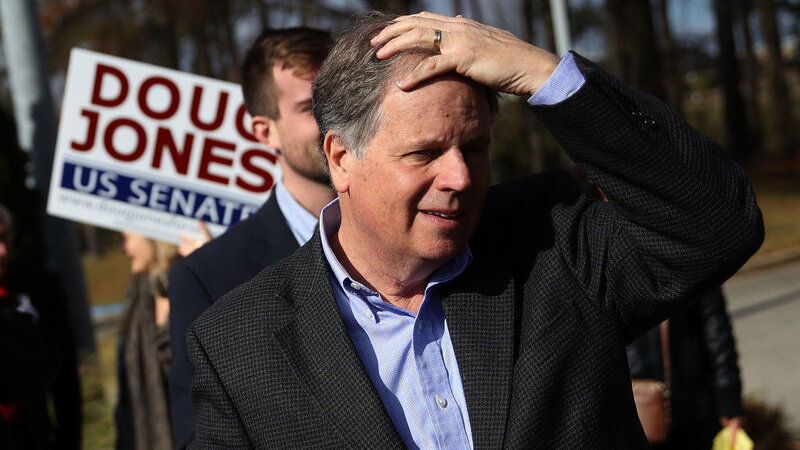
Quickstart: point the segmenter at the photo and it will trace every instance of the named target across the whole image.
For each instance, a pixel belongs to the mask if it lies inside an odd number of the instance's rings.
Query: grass
[[[81,362],[80,369],[83,399],[83,410],[84,418],[82,447],[87,450],[94,450],[113,449],[115,444],[115,431],[113,413],[117,397],[116,358],[116,345],[117,339],[115,333],[110,333],[105,336],[98,337],[98,353],[86,358]]]
[[[772,253],[800,246],[800,187],[795,188],[787,187],[775,187],[757,184],[755,187],[757,195],[757,200],[763,215],[765,226],[765,239],[763,245],[754,257]]]
[[[97,305],[115,303],[123,300],[129,277],[129,260],[118,246],[109,250],[97,257],[86,254],[82,257],[90,304]]]

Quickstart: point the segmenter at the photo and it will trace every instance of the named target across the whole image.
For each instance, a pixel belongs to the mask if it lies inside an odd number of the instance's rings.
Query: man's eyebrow
[[[301,111],[305,109],[310,106],[311,106],[312,102],[312,100],[309,96],[309,98],[299,101],[295,103],[295,109],[299,111]]]
[[[422,147],[433,146],[450,142],[447,138],[440,136],[432,136],[430,137],[416,137],[412,138],[407,141],[410,146],[417,147]],[[481,135],[463,140],[458,146],[461,147],[475,145],[489,145],[491,141],[491,136],[487,135]]]

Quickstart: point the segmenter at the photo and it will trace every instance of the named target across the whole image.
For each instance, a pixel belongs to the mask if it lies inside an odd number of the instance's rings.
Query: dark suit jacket
[[[192,438],[194,427],[194,414],[189,393],[193,370],[186,350],[185,333],[193,321],[217,299],[233,288],[252,277],[264,268],[293,252],[299,247],[277,203],[276,196],[272,195],[262,207],[246,219],[232,227],[225,233],[177,263],[171,271],[168,290],[171,305],[170,316],[170,328],[173,362],[169,375],[170,407],[176,448],[183,448]]]
[[[536,176],[491,190],[482,222],[470,244],[475,259],[465,272],[441,289],[442,302],[460,370],[476,448],[641,448],[647,446],[633,402],[624,347],[632,338],[686,304],[691,295],[730,276],[762,242],[764,226],[746,175],[716,146],[692,130],[662,103],[630,90],[579,56],[577,61],[587,80],[582,89],[560,104],[532,108],[573,159],[607,193],[609,204],[582,198],[574,204],[559,203],[560,184],[547,177]],[[192,397],[198,413],[194,445],[198,448],[232,447],[283,448],[319,447],[342,448],[397,448],[403,445],[351,342],[330,287],[327,265],[317,236],[295,253],[228,294],[199,318],[186,336],[195,370]]]
[[[61,449],[79,449],[81,445],[82,407],[78,369],[78,360],[67,309],[66,298],[56,275],[34,264],[13,260],[9,267],[8,280],[8,297],[14,299],[21,295],[27,296],[41,317],[34,326],[36,333],[32,335],[27,327],[21,328],[29,318],[4,311],[0,344],[0,401],[25,401],[29,409],[27,416],[21,423],[9,424],[23,448],[40,448],[36,445]],[[52,404],[55,422],[51,421],[49,409]],[[0,449],[4,443],[0,437]]]

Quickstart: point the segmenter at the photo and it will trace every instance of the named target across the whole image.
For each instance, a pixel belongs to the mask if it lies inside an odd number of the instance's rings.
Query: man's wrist
[[[578,68],[573,56],[570,52],[566,52],[562,56],[560,61],[551,74],[547,79],[528,100],[529,105],[554,105],[567,99],[581,88],[585,82],[585,78]]]
[[[542,87],[553,74],[562,60],[556,55],[535,47],[535,54],[527,64],[528,70],[527,76],[528,80],[525,83],[520,95],[532,95]]]

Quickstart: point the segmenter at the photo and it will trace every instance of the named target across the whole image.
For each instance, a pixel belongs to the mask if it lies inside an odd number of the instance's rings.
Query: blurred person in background
[[[119,397],[115,417],[118,449],[172,449],[172,436],[167,387],[167,373],[172,360],[170,344],[169,321],[170,304],[167,295],[168,271],[179,257],[176,245],[153,240],[138,234],[126,232],[124,236],[124,251],[130,260],[131,278],[126,296],[129,304],[121,325],[118,346],[118,375]]]
[[[221,296],[275,262],[288,255],[310,239],[316,227],[320,209],[334,198],[321,153],[317,149],[319,131],[311,111],[311,84],[332,42],[328,31],[299,27],[284,29],[266,29],[257,37],[248,51],[242,66],[242,88],[247,110],[252,117],[252,132],[261,144],[276,151],[282,175],[269,198],[259,210],[175,266],[170,275],[171,327],[174,363],[169,375],[171,408],[176,448],[184,448],[193,436],[195,416],[190,397],[190,387],[193,373],[184,338],[186,330],[197,317]],[[184,242],[184,248],[192,248]]]
[[[722,290],[717,287],[668,320],[669,359],[671,375],[671,425],[666,442],[653,447],[660,449],[710,449],[715,434],[723,427],[729,427],[734,432],[742,426],[742,407],[740,374],[737,362],[736,345]],[[636,339],[627,349],[631,378],[664,380],[663,355],[659,328],[655,327]]]
[[[55,275],[36,264],[11,258],[10,250],[13,232],[12,219],[8,210],[0,203],[0,449],[80,449],[82,419],[80,387],[74,341],[67,313],[65,296]],[[48,410],[48,402],[52,405],[52,417]]]

